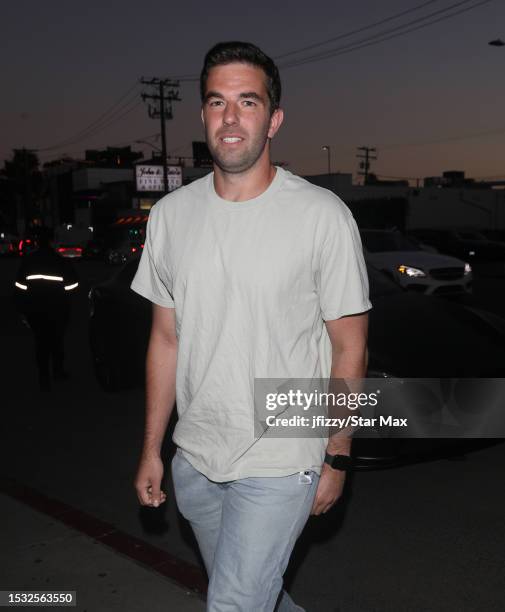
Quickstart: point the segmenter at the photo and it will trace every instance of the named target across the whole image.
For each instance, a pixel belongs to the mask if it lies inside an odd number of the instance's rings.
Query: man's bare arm
[[[332,363],[330,375],[332,379],[348,379],[352,380],[364,378],[366,374],[368,358],[367,346],[368,324],[368,313],[343,317],[339,319],[325,322],[332,346]],[[332,455],[339,454],[350,454],[351,442],[351,436],[335,434],[329,438],[327,452]]]
[[[175,401],[175,385],[177,354],[177,341],[175,325],[175,309],[163,307],[154,304],[152,312],[152,324],[146,360],[146,398],[144,443],[141,457],[135,481],[135,486],[139,501],[143,505],[148,505],[156,507],[166,499],[165,494],[160,489],[163,472],[163,466],[160,455],[163,441]]]
[[[332,346],[332,363],[330,375],[332,379],[359,379],[366,376],[368,355],[367,348],[368,313],[349,316],[325,322]],[[316,515],[327,512],[338,499],[342,492],[345,479],[345,472],[333,469],[324,462],[322,468],[321,475],[312,510],[312,514]],[[350,455],[351,447],[351,437],[344,432],[330,436],[328,441],[327,452],[332,455],[340,454],[345,455]]]

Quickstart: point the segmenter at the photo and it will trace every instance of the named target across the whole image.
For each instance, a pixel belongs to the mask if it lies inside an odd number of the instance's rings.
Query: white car
[[[413,290],[429,295],[443,295],[472,293],[472,270],[470,264],[454,257],[423,250],[419,243],[405,236],[400,231],[364,229],[360,231],[366,259],[373,265],[387,274],[406,289]]]

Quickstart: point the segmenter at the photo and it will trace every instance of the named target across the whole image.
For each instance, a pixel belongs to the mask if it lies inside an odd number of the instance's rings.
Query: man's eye
[[[245,106],[256,106],[256,103],[254,101],[250,100],[244,100],[244,102],[243,102]]]
[[[217,106],[223,103],[222,102],[221,100],[211,100],[213,101],[209,101],[209,105],[212,106]]]

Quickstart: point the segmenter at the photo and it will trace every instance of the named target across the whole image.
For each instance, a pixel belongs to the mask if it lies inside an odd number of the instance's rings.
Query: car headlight
[[[410,277],[424,277],[427,275],[426,274],[422,269],[410,266],[408,266],[402,264],[402,265],[398,266],[398,272],[399,272],[406,275]]]
[[[467,262],[466,261],[464,268],[464,274],[467,275],[471,273],[472,272],[472,268],[470,264]]]

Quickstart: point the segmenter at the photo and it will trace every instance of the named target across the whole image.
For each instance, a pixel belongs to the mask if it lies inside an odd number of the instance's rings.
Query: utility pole
[[[145,102],[146,99],[156,101],[153,107],[149,102],[148,111],[150,118],[159,118],[161,125],[162,153],[164,194],[168,193],[167,156],[166,136],[165,123],[167,119],[169,120],[173,118],[172,107],[172,101],[180,101],[179,92],[179,81],[174,81],[167,79],[154,78],[148,79],[141,78],[140,82],[144,85],[148,85],[153,87],[157,93],[146,94],[142,93],[141,97]],[[172,88],[167,91],[164,90],[167,88]]]
[[[364,185],[366,185],[368,181],[368,176],[370,168],[370,161],[378,160],[376,156],[371,155],[372,153],[376,153],[376,149],[372,147],[362,146],[363,147],[358,147],[358,151],[363,151],[365,154],[358,154],[357,158],[364,160],[359,165],[361,171],[358,172],[358,175],[364,176]]]

